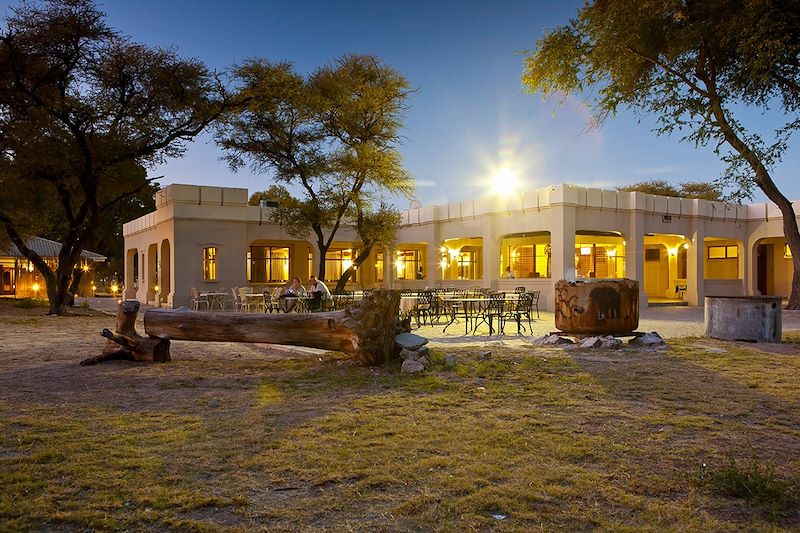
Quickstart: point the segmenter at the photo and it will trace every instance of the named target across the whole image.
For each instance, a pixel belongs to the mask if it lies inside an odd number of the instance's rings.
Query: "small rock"
[[[400,355],[401,359],[406,360],[418,360],[420,356],[418,352],[404,348],[404,349],[401,350]]]
[[[422,355],[416,360],[419,362],[426,368],[430,367],[432,363],[431,359],[426,355]]]
[[[401,369],[401,373],[406,374],[412,374],[424,371],[424,365],[418,361],[409,359],[406,359],[402,364]]]
[[[487,379],[485,378],[480,378],[480,377],[475,380],[477,386],[485,386],[487,382]]]
[[[455,367],[457,363],[457,356],[455,353],[445,354],[444,362],[446,367],[451,368]]]
[[[215,399],[211,399],[208,403],[208,407],[213,408],[217,408],[221,406],[221,403],[219,399],[213,398]]]
[[[573,341],[555,334],[549,334],[551,335],[546,335],[532,339],[532,344],[536,346],[553,346],[560,345],[573,344]]]
[[[579,347],[583,349],[590,348],[597,348],[601,346],[603,342],[601,338],[596,336],[592,336],[581,340]]]
[[[486,361],[491,359],[492,352],[487,350],[488,351],[482,351],[478,353],[478,359],[482,361]]]
[[[428,339],[412,333],[402,333],[395,336],[395,344],[401,348],[404,348],[410,350],[417,350],[428,343]]]
[[[417,351],[419,358],[426,356],[430,358],[430,349],[426,346],[420,347]]]
[[[612,336],[603,336],[602,341],[601,348],[608,349],[618,349],[622,347],[623,343],[621,339],[616,338]]]
[[[648,347],[661,346],[665,346],[666,343],[662,337],[656,332],[649,332],[644,335],[631,339],[628,344],[631,346],[641,346]]]

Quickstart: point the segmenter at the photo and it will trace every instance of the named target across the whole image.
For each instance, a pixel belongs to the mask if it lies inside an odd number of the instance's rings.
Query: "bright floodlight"
[[[495,193],[503,195],[513,192],[518,189],[518,180],[515,174],[508,168],[501,168],[495,172],[492,178],[492,188]]]

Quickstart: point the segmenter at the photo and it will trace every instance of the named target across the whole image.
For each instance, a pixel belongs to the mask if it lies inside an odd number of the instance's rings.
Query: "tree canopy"
[[[663,179],[656,179],[636,183],[616,188],[620,191],[635,191],[650,194],[683,198],[711,200],[718,201],[723,200],[723,192],[717,184],[706,182],[683,182],[676,186]]]
[[[575,94],[590,101],[596,126],[625,106],[642,116],[649,114],[656,118],[658,134],[680,133],[683,139],[712,149],[729,165],[717,184],[731,187],[730,199],[750,198],[756,186],[782,210],[785,237],[793,254],[794,277],[789,307],[800,308],[800,234],[791,202],[780,192],[770,171],[788,147],[789,136],[799,128],[800,90],[800,3],[775,0],[752,1],[744,0],[650,0],[642,3],[625,0],[596,0],[588,3],[565,25],[546,33],[526,56],[522,82],[529,90],[545,96]],[[787,119],[769,140],[742,123],[734,113],[743,105],[765,110],[776,107]]]
[[[52,0],[42,3],[25,3],[11,9],[0,32],[0,191],[0,222],[9,238],[44,276],[52,313],[63,313],[79,256],[103,218],[118,205],[149,187],[145,169],[170,157],[182,155],[185,141],[194,138],[216,118],[226,104],[225,90],[219,80],[199,60],[179,58],[175,51],[139,44],[111,29],[92,0]],[[25,236],[44,233],[63,243],[55,270],[25,244]]]
[[[226,159],[234,170],[247,166],[255,173],[270,173],[276,182],[259,198],[279,201],[279,207],[273,210],[273,218],[285,226],[290,235],[300,238],[313,234],[320,253],[318,277],[325,277],[325,255],[342,223],[348,221],[354,222],[358,212],[387,193],[408,195],[412,192],[411,181],[404,170],[398,148],[406,99],[410,92],[408,81],[398,72],[372,56],[346,55],[308,75],[298,74],[290,63],[251,59],[235,69],[234,76],[238,95],[247,105],[224,116],[217,127],[217,140],[226,152]]]

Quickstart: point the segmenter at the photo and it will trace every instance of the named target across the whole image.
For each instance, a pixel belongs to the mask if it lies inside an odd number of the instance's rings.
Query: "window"
[[[600,278],[622,278],[625,274],[625,268],[624,245],[608,244],[596,244],[578,243],[576,246],[575,261],[577,277]]]
[[[247,281],[254,283],[261,283],[284,282],[288,281],[289,277],[289,271],[290,253],[288,247],[270,246],[251,246],[247,254]]]
[[[509,264],[516,277],[533,278],[550,278],[550,244],[533,244],[531,245],[510,246],[510,259]]]
[[[384,252],[379,250],[376,254],[376,259],[375,264],[376,272],[375,281],[382,283],[384,280]]]
[[[660,262],[661,258],[661,248],[650,248],[645,250],[645,261]]]
[[[206,247],[203,251],[203,273],[205,281],[215,281],[217,278],[217,247]]]
[[[405,280],[424,279],[424,273],[422,270],[421,250],[406,249],[397,251],[395,264],[396,270],[396,278],[399,280]]]
[[[738,245],[728,245],[726,246],[707,246],[708,259],[727,259],[738,258]]]
[[[335,282],[339,280],[344,272],[351,267],[359,252],[354,249],[331,249],[326,253],[325,262],[325,281]],[[349,277],[349,281],[358,282],[358,269]]]
[[[481,278],[481,254],[480,250],[464,247],[459,253],[457,258],[458,262],[458,279],[463,279],[472,280]]]

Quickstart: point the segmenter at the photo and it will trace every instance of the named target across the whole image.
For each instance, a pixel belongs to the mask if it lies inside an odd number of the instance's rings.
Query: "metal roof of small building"
[[[26,246],[42,257],[52,257],[57,258],[60,252],[62,245],[61,243],[40,237],[32,237],[26,241]],[[104,262],[108,257],[90,251],[85,250],[81,252],[81,258],[97,262]],[[4,251],[0,251],[0,257],[25,257],[13,242],[8,249]]]

